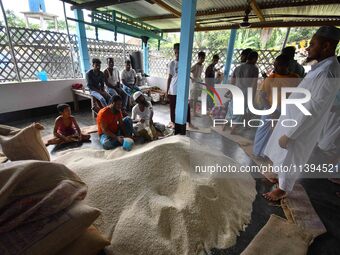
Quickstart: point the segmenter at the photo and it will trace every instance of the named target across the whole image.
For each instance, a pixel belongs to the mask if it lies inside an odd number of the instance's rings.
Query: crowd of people
[[[151,102],[147,100],[136,84],[137,79],[135,70],[131,68],[131,60],[126,60],[124,70],[120,73],[117,67],[114,66],[114,59],[110,56],[107,60],[107,67],[102,73],[101,68],[101,61],[96,58],[92,59],[92,69],[86,73],[86,81],[90,94],[95,100],[95,105],[93,110],[98,114],[96,119],[98,128],[99,140],[104,149],[113,149],[123,144],[124,138],[141,139],[142,142],[154,140],[158,138],[158,133],[155,127],[156,126],[152,119],[153,115],[153,111]],[[55,122],[54,133],[54,138],[49,140],[47,144],[62,144],[77,141],[88,141],[90,136],[82,133],[75,119],[71,114],[71,109],[69,105],[65,104],[61,104],[56,107],[60,115]],[[162,125],[158,125],[158,129],[162,132]],[[136,104],[131,108],[131,100]],[[131,109],[131,118],[128,113]]]
[[[275,59],[272,72],[268,74],[262,73],[263,81],[259,80],[259,70],[256,64],[258,59],[258,53],[251,49],[244,49],[241,54],[241,64],[234,69],[231,78],[230,83],[238,87],[247,98],[248,88],[252,88],[253,94],[248,96],[263,110],[271,109],[273,113],[261,116],[261,121],[265,124],[257,128],[254,140],[253,156],[271,160],[274,166],[280,167],[289,166],[301,167],[305,165],[316,147],[321,150],[332,154],[334,163],[339,161],[340,107],[340,65],[335,53],[340,37],[340,28],[326,26],[318,29],[312,38],[307,49],[308,55],[307,62],[315,61],[311,70],[306,75],[304,68],[294,59],[295,47],[286,47]],[[92,69],[86,73],[87,85],[92,96],[98,100],[100,107],[97,117],[98,132],[100,137],[100,142],[104,149],[113,149],[122,144],[125,137],[133,138],[142,137],[144,141],[148,141],[159,138],[153,120],[153,110],[151,102],[147,100],[136,84],[136,73],[131,67],[131,62],[127,60],[121,75],[115,66],[113,58],[107,58],[107,67],[104,72],[100,71],[101,63],[99,59],[92,59]],[[195,128],[191,123],[191,107],[195,117],[198,102],[204,88],[212,89],[217,82],[221,73],[218,67],[219,55],[214,55],[203,75],[204,63],[207,55],[201,51],[198,55],[197,61],[191,68],[191,75],[192,85],[187,115],[188,126]],[[76,140],[83,141],[89,140],[89,136],[82,134],[76,121],[72,115],[68,105],[58,105],[60,116],[56,119],[54,131],[55,138],[49,142],[54,143],[63,143]],[[170,128],[174,128],[177,93],[177,87],[183,85],[178,83],[179,43],[174,45],[174,59],[168,64],[168,74],[166,94],[170,108]],[[281,109],[281,88],[302,88],[308,90],[311,96],[310,100],[303,105],[311,115],[306,115],[293,104],[286,104],[286,109]],[[292,190],[298,174],[279,172],[277,178],[271,180],[279,185],[276,189],[263,195],[269,200],[276,201],[283,198]],[[254,115],[248,111],[247,100],[244,100],[245,115],[234,115],[233,108],[235,103],[231,93],[226,92],[226,97],[230,97],[226,118],[232,122],[244,123]],[[282,126],[281,122],[290,119],[296,120],[297,124],[293,127]],[[135,103],[130,118],[127,113],[131,97]],[[241,129],[239,125],[232,125],[230,134],[236,134]],[[299,99],[299,93],[291,93],[289,99]],[[208,110],[213,108],[213,101],[208,97]],[[277,124],[273,126],[272,119],[278,119]]]
[[[254,141],[253,156],[271,160],[274,169],[279,169],[277,177],[270,180],[278,185],[273,191],[264,194],[265,198],[271,201],[277,201],[283,198],[292,190],[301,170],[308,166],[308,161],[314,149],[318,149],[330,154],[330,161],[335,164],[339,164],[339,154],[340,116],[339,112],[340,98],[340,65],[335,53],[340,37],[340,28],[325,26],[318,29],[312,38],[307,49],[308,55],[307,62],[313,62],[312,69],[306,75],[303,67],[294,59],[295,47],[285,47],[274,62],[274,69],[270,75],[262,74],[264,81],[258,82],[259,71],[256,65],[258,54],[250,49],[244,50],[241,55],[243,63],[236,67],[232,75],[231,82],[242,90],[243,94],[247,95],[249,86],[253,88],[252,99],[264,110],[272,109],[274,99],[276,103],[274,113],[261,116],[262,126],[257,128]],[[308,90],[311,98],[303,105],[310,115],[304,113],[293,104],[287,104],[283,114],[281,107],[281,88],[296,87]],[[253,117],[248,110],[247,99],[245,103],[246,115],[233,115],[233,99],[231,98],[228,107],[227,119],[239,123],[243,120],[247,120]],[[302,98],[299,93],[292,93],[288,96],[290,101]],[[293,126],[286,126],[282,124],[285,120],[295,120],[297,124]],[[240,125],[232,125],[230,134],[236,134]],[[285,167],[299,169],[296,171],[284,171]],[[274,89],[278,90],[277,98],[272,98]],[[278,120],[275,126],[269,120]]]
[[[314,149],[320,149],[327,153],[331,153],[333,162],[339,163],[339,155],[340,113],[339,115],[340,95],[339,89],[340,83],[340,65],[335,54],[336,48],[340,39],[340,29],[330,26],[320,27],[311,40],[307,49],[308,55],[307,62],[312,63],[312,70],[306,74],[303,66],[294,59],[295,53],[295,47],[290,46],[283,49],[280,55],[275,58],[272,73],[262,73],[263,81],[259,81],[259,70],[256,64],[258,59],[258,53],[251,49],[244,49],[241,54],[241,63],[233,72],[230,83],[238,87],[247,99],[248,88],[252,88],[253,93],[251,97],[253,102],[257,101],[257,106],[264,110],[272,109],[273,100],[273,90],[278,90],[275,109],[272,114],[261,116],[261,121],[265,124],[257,128],[254,141],[253,152],[254,156],[272,160],[273,165],[282,169],[286,166],[302,167],[306,165]],[[219,68],[217,66],[219,59],[219,55],[214,55],[211,62],[205,71],[205,83],[202,77],[206,54],[199,51],[197,63],[191,67],[191,77],[193,84],[190,94],[191,107],[194,115],[196,115],[196,105],[204,87],[210,90],[218,83]],[[307,89],[310,93],[312,98],[303,105],[312,115],[307,116],[293,105],[286,104],[285,114],[281,114],[281,89],[290,87]],[[173,125],[175,118],[176,95],[178,72],[179,44],[174,44],[175,59],[170,63],[167,91],[170,102],[171,125]],[[292,190],[298,175],[281,171],[273,181],[278,184],[277,188],[263,196],[272,202],[283,198]],[[247,100],[244,100],[245,115],[238,115],[233,113],[233,101],[232,94],[227,91],[226,96],[230,98],[226,119],[235,123],[246,123],[254,115],[248,111]],[[277,123],[281,123],[285,120],[293,119],[297,121],[297,126],[289,128],[280,124],[272,125],[271,119],[278,119]],[[231,126],[231,134],[237,134],[241,126],[237,124]],[[212,98],[208,96],[207,101],[208,111],[213,108]],[[288,94],[289,99],[299,99],[299,93]],[[187,121],[190,125],[190,105],[189,104]]]
[[[129,106],[129,100],[133,93],[134,92],[139,90],[138,86],[136,86],[137,76],[135,70],[131,68],[131,61],[126,59],[125,63],[125,67],[122,71],[120,76],[118,68],[114,66],[114,59],[110,56],[107,60],[107,67],[102,73],[101,68],[101,61],[96,58],[92,59],[92,69],[86,73],[86,78],[87,86],[89,90],[91,95],[96,99],[95,111],[99,112],[98,111],[112,102],[113,96],[118,95],[122,98],[123,104],[123,111],[127,110]]]
[[[204,71],[205,76],[203,77],[204,64],[206,56],[205,52],[201,51],[198,54],[198,58],[196,63],[191,67],[190,74],[190,78],[192,82],[192,87],[190,91],[190,103],[188,106],[187,119],[188,127],[192,128],[196,128],[191,122],[191,114],[195,117],[199,116],[197,111],[198,101],[201,96],[202,98],[202,92],[204,88],[211,90],[214,86],[217,81],[221,81],[220,79],[222,75],[220,71],[222,67],[216,67],[219,61],[219,57],[216,53],[212,58],[212,61]],[[168,75],[167,84],[166,95],[168,99],[170,107],[170,122],[168,126],[171,128],[174,128],[175,122],[175,113],[177,93],[178,81],[178,74],[179,52],[180,44],[176,43],[173,47],[175,59],[170,62],[168,66]],[[214,105],[211,97],[207,98],[208,109],[212,109]]]

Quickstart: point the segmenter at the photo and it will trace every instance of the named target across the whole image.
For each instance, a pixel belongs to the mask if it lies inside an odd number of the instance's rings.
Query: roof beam
[[[250,2],[250,6],[251,8],[255,13],[261,22],[264,22],[265,20],[265,18],[261,10],[256,2],[256,0],[251,0]]]
[[[177,18],[180,18],[181,17],[181,13],[166,3],[161,0],[151,0],[155,3],[164,9],[168,11]]]
[[[210,21],[203,22],[199,22],[197,23],[201,26],[214,24],[219,23],[231,23],[240,22],[238,23],[242,22],[243,17],[238,17],[240,18],[226,19],[218,19]],[[248,19],[250,20],[249,23],[250,21],[251,23],[251,19],[254,19],[254,17],[253,17]],[[256,19],[257,17],[255,16]]]
[[[180,18],[181,16],[181,12],[178,11],[172,7],[161,0],[152,0],[153,2],[161,7],[166,10],[172,13],[176,18]],[[200,25],[198,24],[196,24],[196,28],[200,28]]]
[[[323,20],[319,20],[299,21],[279,21],[267,22],[269,21],[263,22],[251,23],[251,25],[250,29],[253,28],[263,28],[284,27],[297,27],[301,26],[303,27],[324,26],[340,26],[340,18],[336,18],[338,19]],[[198,28],[196,27],[195,31],[209,31],[226,30],[234,28],[239,28],[239,24],[232,24],[234,25],[212,26],[200,27]],[[166,33],[173,32],[180,32],[180,30],[176,28],[177,29],[163,29],[162,31]]]
[[[257,4],[260,10],[277,8],[290,7],[307,6],[316,5],[320,5],[339,4],[339,0],[308,0],[292,1],[280,0],[273,2],[266,2]],[[196,17],[203,16],[210,16],[214,15],[230,13],[235,12],[244,12],[248,5],[241,5],[243,6],[238,6],[230,8],[226,8],[212,9],[197,11]],[[167,19],[178,18],[172,14],[167,14],[165,15],[152,16],[144,17],[139,17],[139,20],[144,21]]]
[[[82,9],[95,10],[95,9],[113,5],[138,1],[136,0],[94,0],[96,1],[86,2],[81,4],[77,4],[76,6],[74,3],[72,7],[71,5],[71,10],[78,9]]]
[[[143,17],[139,18],[138,19],[142,21],[152,21],[156,20],[171,19],[178,18],[173,14],[167,14],[163,15],[159,15],[147,17]]]

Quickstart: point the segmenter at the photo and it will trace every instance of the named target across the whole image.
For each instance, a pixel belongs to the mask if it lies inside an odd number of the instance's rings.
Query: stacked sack
[[[87,193],[87,188],[77,175],[64,165],[50,162],[48,153],[41,139],[39,130],[35,124],[21,130],[16,130],[0,138],[1,145],[4,153],[11,161],[0,165],[0,254],[5,255],[19,254],[44,255],[62,254],[67,255],[92,255],[97,254],[111,242],[104,238],[92,224],[101,213],[98,209],[86,205],[83,201]]]

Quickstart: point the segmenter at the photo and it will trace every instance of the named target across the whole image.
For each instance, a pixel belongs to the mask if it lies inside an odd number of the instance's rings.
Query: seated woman
[[[54,138],[48,141],[46,145],[55,144],[62,144],[77,141],[89,141],[90,139],[90,135],[86,134],[82,134],[80,129],[75,119],[71,114],[71,110],[69,105],[67,104],[60,104],[56,107],[60,115],[56,118],[54,128]]]
[[[146,100],[141,91],[138,91],[133,94],[133,98],[134,100],[137,104],[133,107],[132,112],[132,119],[134,123],[137,123],[134,128],[135,130],[135,134],[140,137],[144,138],[146,141],[150,141],[158,138],[156,128],[155,130],[154,124],[152,119],[153,115],[153,112],[151,103],[147,101]]]

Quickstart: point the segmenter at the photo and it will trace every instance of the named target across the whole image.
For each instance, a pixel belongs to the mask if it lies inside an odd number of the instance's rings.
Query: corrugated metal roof
[[[266,15],[279,14],[288,14],[293,15],[291,14],[301,15],[303,14],[312,16],[315,15],[321,15],[325,16],[332,15],[338,15],[340,18],[340,0],[339,0],[339,4],[324,5],[312,6],[289,7],[280,8],[266,9],[261,11]]]
[[[226,8],[230,8],[236,6],[247,6],[247,0],[228,0],[230,1],[222,0],[198,0],[197,3],[197,10],[219,9]]]
[[[317,20],[329,21],[335,25],[340,25],[340,0],[296,0],[292,1],[288,0],[255,0],[266,21],[261,23],[259,18],[252,9],[249,17],[249,22],[255,23],[259,26],[273,25],[277,21],[279,26],[282,22],[291,22],[290,25],[294,25],[293,21],[299,21],[300,24]],[[140,0],[131,2],[124,3],[120,3],[107,7],[124,13],[135,18],[141,18],[145,22],[161,29],[170,30],[177,30],[180,26],[180,20],[167,8],[163,6],[166,5],[179,12],[181,11],[181,5],[183,0],[156,0],[162,4],[157,3],[151,4],[152,0]],[[196,20],[200,27],[211,28],[228,27],[239,24],[244,18],[244,12],[248,5],[248,0],[197,0],[197,13]],[[61,1],[74,2],[76,3],[95,2],[90,0],[63,0]]]
[[[119,11],[128,15],[136,18],[146,16],[152,16],[168,14],[168,11],[155,4],[151,4],[145,1],[135,1],[137,2],[133,2],[118,4],[110,7],[108,8],[113,9]]]
[[[181,5],[182,1],[180,0],[163,0],[163,2],[169,5],[179,11],[181,11],[182,3]]]

